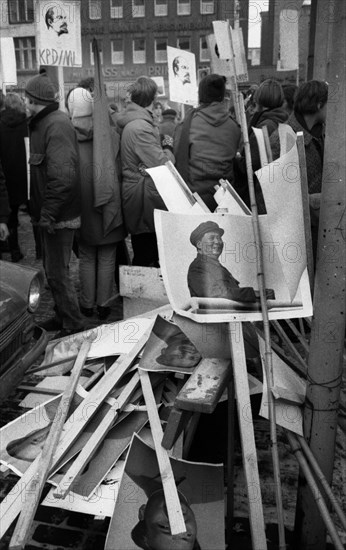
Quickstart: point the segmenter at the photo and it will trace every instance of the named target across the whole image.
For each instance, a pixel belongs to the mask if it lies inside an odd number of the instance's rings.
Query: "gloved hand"
[[[55,220],[49,216],[47,215],[41,215],[40,219],[38,224],[40,228],[47,231],[49,234],[53,234],[55,233],[54,222]]]
[[[174,141],[172,137],[168,135],[166,135],[160,134],[160,137],[161,145],[163,149],[167,149],[171,151],[173,154],[173,147]]]

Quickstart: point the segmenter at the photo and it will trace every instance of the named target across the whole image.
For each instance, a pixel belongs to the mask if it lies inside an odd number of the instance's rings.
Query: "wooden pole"
[[[307,484],[310,490],[323,521],[318,520],[325,525],[333,542],[335,550],[343,550],[344,548],[331,517],[324,499],[321,493],[309,467],[308,463],[296,438],[291,432],[287,431],[286,434],[292,449],[297,459]],[[314,548],[310,546],[309,548]]]
[[[337,514],[345,532],[346,532],[346,516],[331,489],[331,488],[322,472],[305,439],[301,436],[296,436],[298,441],[307,460],[313,472],[323,488],[331,503],[334,509]]]
[[[242,325],[240,322],[240,335],[238,332],[236,323],[229,323],[229,330],[231,347],[232,365],[240,434],[242,451],[243,464],[248,495],[249,515],[250,527],[252,542],[252,546],[254,550],[266,550],[267,546],[259,475],[258,468],[251,407],[249,407],[250,399],[243,334]]]
[[[346,252],[345,176],[345,89],[345,64],[344,57],[346,32],[345,27],[346,3],[342,0],[330,0],[328,13],[337,15],[326,19],[325,23],[327,35],[331,38],[331,54],[327,63],[327,79],[330,84],[327,111],[326,134],[318,245],[313,306],[314,310],[308,364],[308,379],[304,418],[304,434],[312,452],[329,484],[332,480],[342,371],[342,360],[345,331],[345,259]],[[324,550],[326,546],[326,532],[313,496],[302,480],[299,485],[295,528],[300,540],[300,548],[304,549]],[[323,37],[316,36],[316,40],[323,42]]]
[[[147,406],[150,425],[155,448],[156,455],[160,471],[161,479],[166,503],[167,513],[169,520],[170,528],[173,538],[178,538],[186,533],[186,527],[172,468],[167,450],[162,447],[161,443],[163,436],[163,432],[160,419],[158,414],[155,400],[148,372],[139,368],[139,373],[144,399]]]
[[[84,341],[81,346],[70,377],[70,382],[63,394],[51,426],[49,433],[37,462],[37,467],[36,472],[27,488],[26,500],[23,506],[9,546],[11,550],[23,549],[29,536],[30,528],[36,512],[45,482],[47,480],[53,456],[58,444],[78,382],[80,374],[84,366],[85,361],[90,348],[90,342]]]
[[[252,215],[252,222],[254,233],[254,237],[258,252],[257,259],[257,265],[261,308],[263,319],[263,328],[265,339],[265,351],[264,364],[268,387],[268,405],[270,424],[271,445],[273,465],[276,502],[278,520],[279,542],[279,550],[286,550],[283,510],[283,507],[278,450],[276,428],[276,418],[274,402],[274,398],[272,394],[272,389],[274,384],[271,345],[270,329],[267,304],[266,300],[265,289],[264,267],[261,249],[261,239],[259,227],[258,210],[255,196],[250,146],[246,121],[243,96],[239,94],[241,125],[243,136],[248,181]]]

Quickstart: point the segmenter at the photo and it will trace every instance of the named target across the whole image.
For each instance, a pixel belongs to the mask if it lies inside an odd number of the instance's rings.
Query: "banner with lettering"
[[[37,0],[36,5],[36,12],[38,16],[37,51],[38,64],[42,65],[72,67],[82,66],[81,41],[81,31],[80,2],[76,1],[72,2],[57,0],[50,2],[46,0]]]

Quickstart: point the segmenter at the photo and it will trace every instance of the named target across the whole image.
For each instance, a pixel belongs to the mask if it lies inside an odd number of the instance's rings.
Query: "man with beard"
[[[58,11],[57,7],[50,7],[47,11],[45,15],[45,22],[48,30],[52,31],[56,33],[58,37],[69,32],[66,19],[68,19],[63,11],[64,10]]]
[[[172,63],[173,73],[176,79],[180,81],[182,85],[191,84],[190,69],[189,65],[185,58],[181,56],[176,56],[178,57],[175,57]]]

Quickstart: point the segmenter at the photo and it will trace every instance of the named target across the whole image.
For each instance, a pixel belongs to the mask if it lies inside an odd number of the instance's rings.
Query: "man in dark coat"
[[[255,291],[252,287],[239,287],[239,283],[225,267],[218,261],[223,249],[223,242],[222,237],[224,230],[216,223],[212,221],[208,221],[200,224],[190,235],[190,241],[197,249],[198,255],[189,266],[188,275],[188,285],[191,296],[199,297],[224,298],[239,302],[254,303],[259,301],[259,291]],[[268,299],[275,299],[274,290],[268,289],[266,291]]]
[[[51,289],[55,303],[56,316],[44,325],[47,330],[63,329],[59,336],[63,336],[84,330],[85,326],[79,308],[76,291],[69,273],[69,266],[75,230],[80,227],[80,172],[77,137],[68,115],[59,110],[56,90],[53,84],[45,74],[40,74],[31,79],[26,86],[26,103],[32,117],[29,123],[30,143],[30,197],[33,222],[38,224],[42,230],[43,246],[43,262],[48,283]]]

